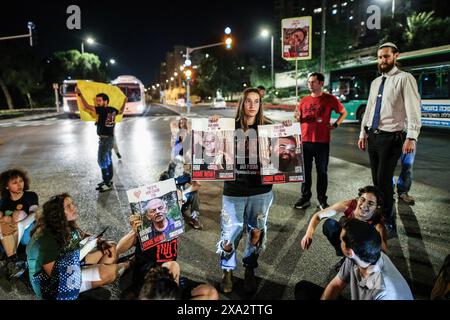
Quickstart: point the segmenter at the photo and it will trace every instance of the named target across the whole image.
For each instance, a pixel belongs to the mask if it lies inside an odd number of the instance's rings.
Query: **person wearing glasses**
[[[313,234],[322,219],[326,219],[323,225],[323,232],[335,250],[337,256],[344,256],[341,249],[340,240],[340,234],[342,230],[342,225],[345,220],[356,219],[366,222],[373,225],[381,236],[381,245],[382,251],[387,252],[387,232],[384,224],[384,220],[381,214],[382,198],[381,194],[377,188],[373,186],[366,186],[358,190],[358,196],[356,199],[344,200],[336,203],[331,206],[320,211],[314,214],[311,219],[307,230],[301,241],[301,249],[308,250],[312,243]],[[343,212],[344,215],[339,222],[331,217]],[[345,259],[342,259],[336,266],[337,269],[341,266]]]

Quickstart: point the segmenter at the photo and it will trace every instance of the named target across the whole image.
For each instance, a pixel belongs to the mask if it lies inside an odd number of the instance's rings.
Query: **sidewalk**
[[[0,123],[10,122],[15,121],[21,121],[36,120],[49,117],[54,116],[62,115],[64,113],[60,112],[52,111],[53,112],[47,111],[47,112],[36,114],[25,114],[19,115],[12,117],[2,118],[1,112],[0,115]]]

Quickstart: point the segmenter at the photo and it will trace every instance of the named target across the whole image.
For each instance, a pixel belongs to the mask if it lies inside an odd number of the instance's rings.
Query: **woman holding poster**
[[[260,253],[264,247],[267,228],[266,224],[269,211],[273,200],[272,185],[262,185],[258,152],[258,142],[257,135],[258,125],[264,125],[272,123],[263,115],[263,109],[261,105],[261,99],[258,89],[250,88],[243,91],[243,97],[240,102],[235,119],[237,145],[236,150],[236,179],[232,181],[225,181],[222,202],[221,225],[221,238],[217,246],[217,252],[221,258],[221,267],[223,271],[221,286],[221,291],[225,293],[231,292],[233,288],[233,271],[237,266],[236,248],[238,247],[244,228],[247,233],[247,238],[243,261],[245,268],[244,290],[250,293],[256,292],[257,287],[254,270],[258,265],[257,261]],[[217,121],[219,117],[215,116],[210,119]],[[286,125],[290,125],[290,121],[286,121]]]

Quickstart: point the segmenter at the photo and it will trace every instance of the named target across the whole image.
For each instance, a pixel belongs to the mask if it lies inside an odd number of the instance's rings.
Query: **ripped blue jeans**
[[[267,229],[267,221],[268,215],[273,199],[273,191],[267,192],[269,193],[246,197],[241,197],[223,196],[222,201],[221,226],[221,238],[217,246],[217,252],[220,256],[221,269],[234,270],[237,266],[237,261],[236,250],[242,237],[244,230],[244,226],[247,233],[247,238],[243,258],[243,264],[247,267],[257,268],[258,265],[257,260],[261,251],[264,249]],[[253,245],[251,241],[253,228],[261,231],[257,244]],[[224,248],[227,244],[231,244],[231,251],[225,251]]]

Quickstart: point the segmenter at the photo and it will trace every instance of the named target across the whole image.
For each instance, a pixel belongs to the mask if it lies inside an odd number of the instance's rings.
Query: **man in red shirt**
[[[326,192],[328,183],[327,172],[329,157],[330,131],[338,127],[347,116],[347,112],[344,107],[335,96],[322,91],[324,83],[324,74],[314,72],[308,76],[308,88],[311,94],[301,99],[298,107],[294,114],[296,120],[301,123],[301,128],[303,147],[305,178],[301,188],[301,196],[294,206],[296,209],[304,209],[310,206],[312,179],[312,167],[313,159],[315,160],[317,175],[317,196],[321,210],[328,207]],[[330,125],[331,112],[334,111],[340,115],[336,122]]]

